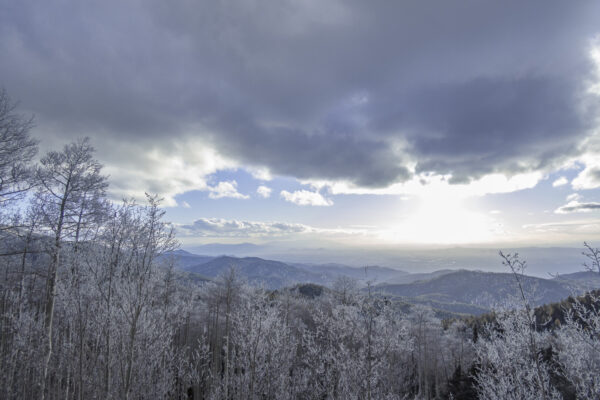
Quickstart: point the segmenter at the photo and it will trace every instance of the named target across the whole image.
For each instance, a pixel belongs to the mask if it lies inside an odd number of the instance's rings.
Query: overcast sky
[[[77,137],[90,136],[111,179],[111,197],[141,197],[144,192],[160,193],[184,243],[278,241],[359,244],[569,244],[600,240],[600,3],[591,1],[331,1],[327,0],[229,1],[53,1],[3,0],[0,4],[0,83],[19,104],[20,111],[36,115],[35,133],[44,150],[57,148]]]

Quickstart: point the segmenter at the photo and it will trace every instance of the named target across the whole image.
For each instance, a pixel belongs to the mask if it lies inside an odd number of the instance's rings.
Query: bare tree
[[[29,132],[33,125],[33,118],[27,118],[15,112],[17,104],[12,101],[4,89],[0,89],[0,207],[4,207],[9,203],[19,199],[25,191],[29,189],[31,185],[30,181],[31,171],[29,164],[37,152],[37,141],[30,136]]]
[[[359,293],[358,288],[358,282],[354,279],[348,276],[340,275],[333,283],[332,288],[342,305],[349,305],[354,303],[357,299]]]
[[[161,296],[168,303],[170,297],[164,297],[164,290],[159,290],[165,281],[165,271],[158,268],[158,258],[166,252],[174,250],[177,246],[172,227],[162,220],[165,212],[159,208],[160,198],[147,195],[149,206],[132,208],[133,214],[128,220],[131,229],[123,249],[125,258],[120,270],[120,279],[115,285],[114,295],[118,312],[116,327],[123,352],[121,360],[120,391],[118,397],[128,399],[137,395],[153,380],[157,378],[154,374],[168,358],[168,352],[173,333],[159,306]],[[163,382],[156,382],[155,390],[166,393],[168,389]],[[168,374],[161,374],[160,378],[166,378]],[[152,343],[157,347],[147,347]]]
[[[586,270],[600,274],[600,249],[594,248],[586,242],[584,244],[585,250],[581,253],[588,258],[589,261],[582,263]]]
[[[35,201],[43,217],[42,222],[46,230],[53,238],[49,251],[51,260],[48,269],[45,307],[44,311],[47,346],[42,385],[42,399],[47,389],[46,384],[50,362],[52,356],[53,336],[52,338],[57,276],[61,262],[62,248],[65,242],[76,238],[81,227],[98,220],[99,214],[98,205],[103,197],[107,186],[107,178],[101,174],[102,165],[93,158],[94,149],[90,144],[89,139],[85,138],[65,146],[62,152],[50,152],[40,161],[41,165],[36,171],[36,178],[39,182],[39,187],[35,195]]]

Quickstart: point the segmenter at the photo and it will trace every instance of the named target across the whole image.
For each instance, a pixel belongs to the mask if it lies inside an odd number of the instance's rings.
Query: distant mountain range
[[[188,271],[201,274],[201,275],[213,278],[222,274],[232,268],[250,283],[256,285],[260,285],[270,289],[276,289],[292,285],[298,283],[321,283],[318,275],[281,262],[252,257],[239,258],[226,256],[222,256],[213,259],[205,263],[188,268]]]
[[[312,283],[326,286],[330,286],[338,277],[343,276],[349,277],[361,282],[371,281],[375,283],[386,282],[396,277],[407,275],[407,272],[375,266],[357,268],[339,264],[325,264],[321,265],[303,264],[291,264],[254,257],[245,257],[241,258],[228,256],[220,256],[216,257],[201,255],[196,255],[179,249],[162,257],[172,258],[178,268],[184,271],[197,274],[209,278],[215,278],[233,268],[245,279],[252,284],[261,285],[269,289],[277,289],[299,283]]]
[[[579,272],[568,274],[557,275],[554,279],[558,281],[562,281],[566,282],[573,283],[587,290],[596,289],[600,288],[600,273],[588,271]]]
[[[262,246],[250,243],[229,244],[217,243],[210,243],[212,244],[198,245],[193,247],[194,253],[205,254],[205,255],[214,256],[229,255],[233,256],[246,255],[250,255],[265,249],[265,246]]]
[[[177,251],[170,252],[162,256],[163,258],[168,259],[170,258],[175,264],[176,267],[183,270],[187,270],[192,267],[201,264],[205,263],[214,259],[216,257],[201,255],[193,254],[189,252],[182,250],[175,250]]]
[[[402,284],[382,284],[377,287],[380,293],[401,299],[406,302],[427,304],[433,307],[448,311],[475,314],[487,312],[494,308],[513,308],[522,304],[515,276],[510,273],[495,273],[465,270],[451,271],[446,270],[427,274],[422,274],[424,279]],[[600,274],[588,272],[581,272],[572,274],[563,275],[553,279],[546,279],[528,276],[520,277],[526,295],[531,304],[536,306],[559,301],[571,295],[578,295],[588,290],[600,288]]]
[[[255,257],[210,256],[193,254],[179,249],[164,256],[171,259],[179,269],[185,272],[190,278],[200,282],[209,279],[213,279],[233,268],[243,278],[253,285],[260,285],[271,290],[306,283],[331,287],[338,277],[343,276],[353,278],[363,287],[368,281],[376,290],[378,294],[392,297],[407,303],[428,305],[436,309],[453,313],[478,314],[489,312],[492,308],[509,307],[519,302],[516,282],[513,274],[465,270],[444,269],[428,273],[411,273],[391,268],[376,266],[358,268],[340,264],[315,264],[287,263]],[[576,272],[547,279],[529,276],[523,276],[522,285],[534,306],[559,301],[571,295],[578,295],[588,290],[600,288],[600,274],[589,272]]]
[[[353,247],[336,245],[332,243],[302,243],[270,242],[261,244],[247,243],[228,244],[224,243],[214,243],[189,247],[185,249],[193,253],[216,257],[223,255],[238,257],[259,257],[265,259],[278,260],[292,265],[299,264],[313,265],[331,263],[360,267],[367,265],[375,265],[415,273],[432,272],[444,269],[462,269],[505,272],[498,253],[500,249],[506,252],[518,252],[523,260],[528,263],[527,274],[547,279],[549,273],[573,273],[581,270],[585,257],[581,255],[582,247],[526,247],[516,248],[506,245],[490,248],[472,248],[460,247],[425,249],[421,248],[402,248],[395,246],[387,246]]]
[[[320,276],[320,280],[325,284],[332,283],[338,276],[344,276],[352,278],[363,284],[370,282],[374,284],[393,281],[401,277],[409,275],[407,272],[391,268],[376,266],[354,267],[336,263],[320,264],[304,264],[296,263],[292,265]]]

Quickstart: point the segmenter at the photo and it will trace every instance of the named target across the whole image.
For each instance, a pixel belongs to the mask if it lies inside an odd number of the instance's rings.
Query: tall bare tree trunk
[[[134,315],[132,323],[129,334],[129,345],[127,357],[127,367],[125,379],[125,399],[129,400],[130,397],[131,383],[133,368],[134,350],[135,342],[137,331],[137,322],[140,314],[137,310],[135,315]]]
[[[60,262],[60,258],[62,245],[61,241],[62,229],[64,220],[65,208],[67,198],[66,195],[61,199],[60,212],[54,242],[54,249],[48,275],[47,294],[45,308],[45,324],[47,343],[44,366],[42,381],[41,399],[44,400],[48,390],[47,383],[49,366],[53,350],[52,346],[53,336],[52,338],[54,312],[56,293],[56,284],[58,267]],[[67,186],[66,193],[70,185],[67,182]]]

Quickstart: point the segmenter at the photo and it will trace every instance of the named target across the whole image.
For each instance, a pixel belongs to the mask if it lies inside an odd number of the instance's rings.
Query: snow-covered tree
[[[494,400],[541,399],[539,400],[562,399],[561,395],[551,383],[551,376],[553,372],[553,365],[544,359],[544,354],[542,344],[550,344],[550,333],[545,331],[539,332],[533,329],[530,322],[532,317],[527,310],[523,309],[504,313],[498,316],[497,325],[489,325],[475,345],[480,368],[476,379],[480,398]]]
[[[597,295],[589,294],[585,305],[576,299],[572,309],[567,312],[566,321],[556,333],[555,346],[562,375],[575,387],[577,398],[584,399],[600,398],[600,359],[600,299]]]

